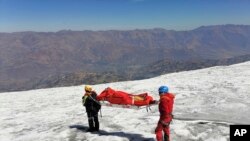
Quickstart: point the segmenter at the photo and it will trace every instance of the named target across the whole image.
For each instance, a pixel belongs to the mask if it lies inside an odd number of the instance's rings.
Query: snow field
[[[159,115],[157,106],[152,106],[151,111],[147,112],[146,109],[137,110],[106,107],[102,106],[102,117],[99,116],[100,124],[100,133],[87,133],[83,131],[89,127],[84,107],[81,104],[81,98],[83,94],[84,85],[80,86],[66,87],[6,93],[1,93],[0,104],[0,141],[7,141],[65,141],[151,141],[155,140],[154,130],[158,121]],[[229,141],[229,125],[237,123],[240,124],[250,124],[250,117],[250,62],[243,63],[230,66],[223,66],[191,71],[168,74],[145,80],[129,81],[94,85],[93,87],[98,94],[107,87],[135,94],[147,92],[155,98],[153,99],[159,99],[157,90],[160,85],[168,85],[171,92],[176,95],[174,110],[175,119],[171,125],[171,139],[174,141]]]

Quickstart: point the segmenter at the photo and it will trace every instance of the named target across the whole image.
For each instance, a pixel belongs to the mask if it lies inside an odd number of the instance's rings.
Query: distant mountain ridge
[[[128,74],[132,71],[137,69],[144,68],[144,73],[154,68],[149,68],[145,69],[148,65],[153,64],[162,60],[185,62],[187,61],[210,60],[218,60],[232,58],[239,56],[250,54],[250,25],[218,25],[216,26],[203,26],[193,30],[187,31],[177,31],[161,29],[136,30],[120,31],[116,30],[102,31],[67,31],[67,30],[56,32],[27,32],[5,33],[0,33],[0,90],[9,90],[11,85],[16,90],[20,89],[46,87],[46,83],[40,84],[39,82],[59,75],[80,73],[101,75],[106,72],[111,72],[121,77],[123,70]],[[120,79],[128,79],[141,78],[130,74],[130,77],[126,76]],[[25,86],[31,82],[37,86]],[[115,77],[114,80],[120,80]]]

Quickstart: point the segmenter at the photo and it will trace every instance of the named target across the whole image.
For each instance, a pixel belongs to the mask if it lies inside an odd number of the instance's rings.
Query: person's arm
[[[166,99],[162,99],[160,102],[160,107],[159,105],[160,110],[161,118],[165,119],[167,117],[168,113],[168,101]]]

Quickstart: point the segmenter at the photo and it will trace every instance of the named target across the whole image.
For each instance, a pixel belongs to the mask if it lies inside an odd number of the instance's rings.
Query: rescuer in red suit
[[[168,87],[166,86],[161,86],[158,90],[160,98],[159,105],[160,118],[158,122],[158,124],[155,130],[156,136],[157,141],[170,141],[170,122],[172,121],[173,115],[172,115],[174,100],[175,96],[173,94],[169,93]],[[164,138],[162,132],[162,130],[164,133]]]

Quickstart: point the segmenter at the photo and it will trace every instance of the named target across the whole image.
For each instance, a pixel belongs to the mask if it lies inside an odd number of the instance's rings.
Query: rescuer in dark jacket
[[[95,91],[93,91],[91,86],[87,85],[85,87],[85,93],[83,97],[82,96],[82,100],[83,106],[85,106],[87,114],[89,126],[88,132],[99,131],[99,126],[98,113],[101,107],[101,104],[96,99],[97,95]]]

